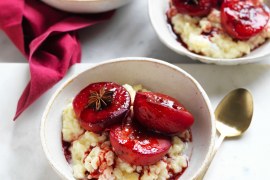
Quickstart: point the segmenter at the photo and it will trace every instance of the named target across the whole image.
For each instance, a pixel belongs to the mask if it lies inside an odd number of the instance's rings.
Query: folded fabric
[[[76,30],[99,23],[110,18],[114,12],[110,12],[98,14],[90,14],[86,15],[63,12],[50,7],[38,0],[2,0],[0,3],[0,27],[27,59],[29,63],[30,73],[30,81],[20,97],[17,105],[17,109],[14,120],[28,107],[38,98],[60,80],[63,78],[70,66],[75,63],[79,63],[81,59],[81,49]]]

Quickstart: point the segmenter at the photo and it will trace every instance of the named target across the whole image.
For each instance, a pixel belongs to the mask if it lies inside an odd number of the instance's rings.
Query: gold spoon
[[[241,88],[232,91],[224,97],[217,107],[215,111],[216,123],[216,127],[220,135],[216,143],[215,148],[212,153],[210,158],[201,174],[196,180],[202,180],[205,175],[218,149],[223,141],[225,137],[234,137],[242,135],[248,128],[251,122],[253,113],[253,99],[251,94],[248,90]]]

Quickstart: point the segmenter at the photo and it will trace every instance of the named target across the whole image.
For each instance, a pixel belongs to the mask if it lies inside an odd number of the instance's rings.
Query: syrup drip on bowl
[[[69,149],[71,147],[71,143],[69,142],[67,142],[62,139],[62,149],[64,153],[65,158],[69,164],[70,162],[71,164],[71,153]]]
[[[201,53],[197,53],[193,51],[189,50],[188,45],[182,40],[181,36],[177,33],[176,32],[173,27],[173,25],[171,21],[171,17],[175,15],[174,13],[176,13],[174,8],[173,10],[169,9],[166,14],[167,18],[167,24],[168,28],[170,31],[172,35],[176,40],[178,42],[186,49],[189,51],[199,55],[205,56]],[[202,35],[211,37],[214,35],[211,33],[203,34],[202,32]],[[174,12],[171,12],[172,11]]]

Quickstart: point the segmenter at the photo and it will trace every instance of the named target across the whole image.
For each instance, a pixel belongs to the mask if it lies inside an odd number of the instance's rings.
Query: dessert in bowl
[[[173,175],[180,175],[184,179],[191,179],[196,178],[207,161],[212,150],[215,132],[213,113],[207,96],[199,84],[188,74],[179,68],[162,61],[142,58],[130,58],[110,61],[91,68],[67,81],[52,97],[44,113],[41,128],[41,138],[44,151],[50,163],[58,173],[66,179],[99,178],[101,179],[109,176],[113,179],[145,177],[150,174],[154,177],[165,177],[169,179],[170,173],[167,169],[177,173]],[[155,133],[144,122],[144,116],[138,115],[138,110],[143,101],[141,101],[145,95],[152,97],[153,92],[158,92],[173,97],[182,104],[194,117],[194,122],[182,130],[181,126],[177,126],[178,130],[172,131],[173,135],[167,135],[171,132],[154,126]],[[74,106],[74,102],[83,102],[77,98],[84,88],[102,83],[109,83],[116,84],[124,94],[129,94],[130,98],[124,98],[124,104],[130,104],[130,106],[125,106],[118,115],[122,120],[119,126],[119,118],[99,123],[97,116],[93,119],[84,123],[85,118],[91,117],[89,113],[77,109],[86,105],[80,106]],[[147,158],[141,156],[140,152],[131,150],[119,142],[124,142],[123,137],[125,137],[126,130],[130,133],[128,142],[133,142],[134,138],[140,144],[140,150],[144,149],[147,142],[154,142],[147,145],[150,149],[146,156]],[[133,112],[127,111],[133,107],[134,115],[139,121],[133,126],[125,126],[123,131],[123,121],[129,122],[132,118]],[[70,154],[64,152],[62,148],[62,140],[65,141],[64,147],[68,147],[71,157],[70,165],[67,160]],[[92,108],[104,107],[104,112],[107,112],[104,104],[100,106],[94,103]],[[126,85],[122,86],[122,84],[143,84],[143,89],[142,87]],[[105,103],[110,104],[108,98],[105,98]],[[146,88],[152,92],[144,92]],[[192,125],[189,131],[184,131]],[[177,160],[179,163],[170,163]],[[189,142],[184,142],[184,140],[192,140]],[[106,92],[106,97],[111,93]],[[93,172],[101,172],[100,175]],[[92,95],[96,94],[91,90]],[[158,145],[153,148],[153,144]],[[147,171],[153,173],[143,173]],[[192,138],[189,137],[191,132]],[[77,150],[83,149],[81,152]],[[113,122],[112,124],[106,122]],[[79,146],[83,148],[76,148]]]
[[[132,1],[130,0],[41,0],[45,3],[49,5],[58,9],[70,12],[77,13],[99,13],[108,11],[119,8],[120,7],[125,5],[130,2]]]
[[[258,1],[250,1],[252,0],[240,1],[233,0],[219,1],[203,0],[197,1],[179,0],[157,1],[149,0],[149,13],[153,26],[161,40],[170,48],[175,51],[206,63],[210,63],[230,65],[253,62],[260,60],[263,57],[270,54],[268,50],[270,47],[269,39],[270,35],[270,30],[269,11],[266,5]]]

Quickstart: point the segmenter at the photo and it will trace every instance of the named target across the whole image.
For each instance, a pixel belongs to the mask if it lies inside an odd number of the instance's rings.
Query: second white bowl
[[[251,63],[256,62],[260,60],[264,57],[268,55],[270,55],[270,39],[258,48],[254,50],[249,54],[243,57],[239,58],[231,59],[213,58],[196,54],[192,52],[191,52],[187,49],[180,43],[176,40],[175,36],[169,26],[167,19],[166,13],[169,8],[169,0],[148,0],[149,10],[149,14],[153,27],[161,41],[168,47],[172,50],[182,55],[185,55],[191,58],[191,59],[198,60],[205,63],[210,63],[222,65],[233,65]]]

